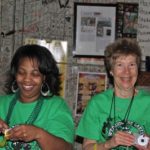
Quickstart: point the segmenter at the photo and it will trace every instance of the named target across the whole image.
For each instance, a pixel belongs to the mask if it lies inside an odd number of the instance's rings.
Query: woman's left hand
[[[139,150],[150,150],[150,146],[146,147],[137,145],[134,146]]]
[[[9,128],[5,121],[4,122],[1,118],[0,121],[0,133],[4,133],[6,129],[8,129]]]
[[[14,140],[19,140],[27,142],[38,139],[40,134],[39,135],[40,128],[37,127],[32,125],[19,125],[12,128],[12,129],[8,131],[10,135],[9,134],[9,139]]]

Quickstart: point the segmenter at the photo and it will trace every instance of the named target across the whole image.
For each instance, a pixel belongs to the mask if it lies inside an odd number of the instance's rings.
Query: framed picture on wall
[[[87,3],[79,3],[75,2],[74,5],[74,44],[73,55],[76,56],[103,56],[104,54],[104,50],[107,45],[115,40],[116,22],[116,5],[112,4],[107,4]]]
[[[77,88],[76,101],[75,115],[78,116],[82,115],[83,112],[88,102],[91,98],[92,96],[105,90],[107,86],[107,77],[106,73],[90,72],[78,72]]]
[[[117,3],[117,10],[116,27],[116,38],[124,38],[122,37],[136,38],[137,36],[138,17],[138,4],[136,3]]]

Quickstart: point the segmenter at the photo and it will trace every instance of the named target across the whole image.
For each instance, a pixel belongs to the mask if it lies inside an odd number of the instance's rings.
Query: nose
[[[130,74],[130,70],[129,66],[125,66],[124,69],[124,73],[128,74],[129,72]]]
[[[24,81],[28,82],[29,80],[30,82],[31,78],[29,74],[25,74],[24,77]]]

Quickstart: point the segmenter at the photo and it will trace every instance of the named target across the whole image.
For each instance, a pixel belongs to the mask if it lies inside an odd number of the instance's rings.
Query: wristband
[[[97,143],[95,143],[94,146],[94,150],[97,150]]]

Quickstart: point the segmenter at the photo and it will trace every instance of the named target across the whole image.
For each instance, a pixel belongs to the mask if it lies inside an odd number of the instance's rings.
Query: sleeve
[[[95,99],[91,99],[82,116],[78,125],[76,132],[76,134],[82,137],[93,140],[99,140],[100,138],[100,131],[101,133],[100,126],[100,121],[99,116],[98,114],[100,113],[98,109],[97,105],[94,100]]]
[[[6,119],[6,116],[9,108],[9,104],[12,99],[12,97],[10,96],[0,96],[0,118],[4,120]]]
[[[64,100],[59,100],[61,101],[55,102],[51,108],[53,113],[52,112],[52,117],[49,118],[48,124],[49,128],[48,126],[48,132],[55,136],[59,137],[70,143],[73,143],[74,141],[74,124],[72,114],[68,106],[65,102]]]

